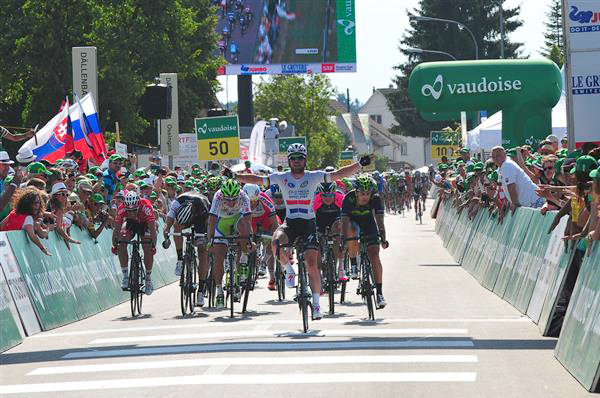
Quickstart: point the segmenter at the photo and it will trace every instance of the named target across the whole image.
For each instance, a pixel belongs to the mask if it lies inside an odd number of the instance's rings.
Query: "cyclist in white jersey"
[[[320,308],[320,294],[321,288],[319,268],[317,264],[318,256],[318,249],[315,218],[313,207],[315,192],[319,184],[323,182],[329,182],[350,176],[360,171],[361,166],[367,166],[372,162],[373,155],[364,156],[357,162],[330,173],[322,171],[306,171],[307,153],[305,146],[301,144],[292,144],[288,149],[288,162],[291,172],[275,173],[265,177],[252,174],[236,174],[235,177],[239,182],[263,185],[277,184],[282,192],[286,206],[286,220],[275,232],[273,236],[273,250],[275,254],[277,239],[282,245],[295,241],[297,237],[302,237],[306,245],[305,257],[312,294],[313,314],[313,319],[322,319]],[[279,256],[287,276],[286,282],[288,287],[295,287],[295,272],[285,251],[281,249]]]

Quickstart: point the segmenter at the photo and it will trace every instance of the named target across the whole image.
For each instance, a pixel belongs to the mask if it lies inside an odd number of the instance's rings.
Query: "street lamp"
[[[412,19],[419,22],[434,22],[451,23],[456,24],[459,28],[463,28],[468,31],[471,36],[475,46],[475,59],[478,60],[479,51],[477,42],[475,37],[472,31],[466,26],[460,22],[452,20],[446,19],[438,18],[423,16],[411,16],[411,20]]]
[[[433,50],[429,50],[417,48],[408,47],[403,49],[404,51],[417,54],[427,53],[443,55],[447,56],[453,60],[455,61],[457,60],[454,56],[449,53],[441,51]]]

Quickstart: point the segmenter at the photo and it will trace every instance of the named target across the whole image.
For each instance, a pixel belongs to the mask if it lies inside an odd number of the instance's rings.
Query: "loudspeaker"
[[[162,84],[155,84],[146,86],[146,89],[141,99],[141,115],[147,119],[168,119],[171,117],[172,109],[172,87]]]

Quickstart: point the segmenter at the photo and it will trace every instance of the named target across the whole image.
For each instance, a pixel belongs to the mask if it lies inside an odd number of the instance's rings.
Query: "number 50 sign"
[[[239,148],[239,128],[238,115],[233,116],[224,116],[204,118],[195,118],[195,128],[197,137],[198,155],[198,160],[215,160],[234,159],[240,157]]]

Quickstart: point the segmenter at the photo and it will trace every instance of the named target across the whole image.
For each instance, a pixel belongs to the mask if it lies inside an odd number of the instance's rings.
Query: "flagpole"
[[[116,138],[116,142],[120,142],[120,134],[119,125],[118,121],[116,122],[115,123]]]

